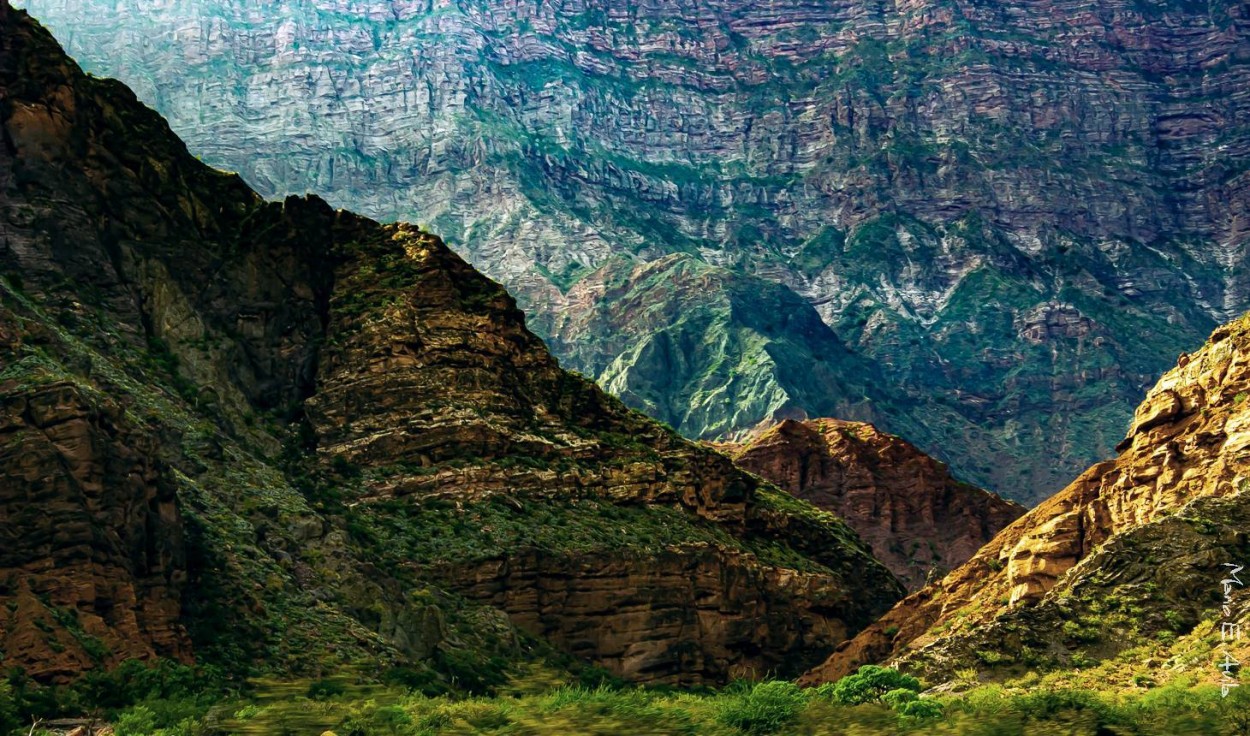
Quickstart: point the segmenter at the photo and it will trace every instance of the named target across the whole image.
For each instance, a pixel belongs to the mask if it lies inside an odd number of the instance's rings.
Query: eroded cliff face
[[[627,673],[637,681],[691,685],[734,678],[758,679],[769,673],[796,673],[820,658],[813,653],[845,638],[855,624],[828,614],[846,608],[854,592],[818,572],[777,569],[718,546],[670,548],[643,566],[603,552],[575,558],[554,557],[537,552],[473,565],[452,566],[440,572],[456,590],[468,597],[507,611],[520,628],[555,641],[567,651],[594,659],[613,672]]]
[[[625,677],[652,682],[713,682],[784,665],[796,674],[901,597],[902,587],[843,523],[736,469],[728,459],[654,423],[556,363],[503,288],[475,271],[436,237],[411,225],[382,225],[308,197],[266,203],[238,178],[198,163],[158,116],[118,83],[86,76],[26,13],[6,9],[0,20],[0,468],[5,535],[17,535],[0,555],[2,663],[54,680],[131,657],[197,657],[237,671],[314,674],[352,664],[413,666],[446,683],[469,675],[489,682],[520,661],[568,650]],[[497,594],[531,575],[568,586],[570,596],[543,599],[539,627],[530,601]],[[694,601],[701,618],[679,628],[666,625],[676,606]],[[627,606],[593,608],[579,602],[587,590]],[[641,631],[651,631],[642,653],[622,654]],[[724,626],[706,622],[710,611],[725,611]]]
[[[1117,458],[1092,467],[1069,486],[1006,528],[962,567],[907,598],[806,676],[807,681],[834,680],[866,662],[891,661],[938,679],[949,679],[956,669],[972,667],[989,677],[1025,667],[1051,667],[1076,661],[1110,659],[1163,631],[1184,635],[1205,623],[1208,636],[1217,615],[1225,563],[1241,564],[1247,553],[1247,536],[1240,524],[1250,500],[1250,316],[1216,329],[1202,350],[1181,357],[1177,367],[1165,374],[1138,409]]]
[[[803,499],[844,519],[870,547],[876,556],[913,591],[966,562],[979,548],[1026,511],[1022,506],[953,479],[945,466],[899,438],[883,433],[869,424],[829,419],[802,421],[786,420],[762,430],[741,445],[723,446],[737,464]]]
[[[90,69],[122,78],[159,109],[208,161],[241,172],[266,195],[315,191],[373,216],[429,222],[478,267],[510,288],[562,360],[692,437],[742,432],[779,413],[871,419],[950,463],[958,476],[1028,503],[1047,497],[1090,463],[1107,457],[1145,389],[1182,351],[1194,349],[1216,324],[1250,307],[1246,267],[1248,68],[1245,4],[1118,0],[1005,8],[976,2],[686,3],[306,0],[263,8],[232,0],[175,3],[24,0]],[[780,338],[728,316],[740,343],[777,345],[769,361],[737,362],[742,349],[714,339],[667,346],[674,333],[722,335],[684,320],[682,297],[654,283],[655,269],[640,265],[678,252],[726,270],[709,284],[712,305],[771,280],[808,302],[825,323],[818,335],[788,324]],[[883,369],[883,385],[895,404],[852,416],[822,404],[862,405],[854,369],[824,354],[805,373],[788,370],[834,339]],[[724,366],[665,387],[653,381],[673,364],[673,354],[692,366]],[[638,293],[653,307],[637,312]]]
[[[182,529],[169,470],[156,458],[156,441],[126,420],[120,407],[102,395],[90,396],[70,381],[53,381],[19,390],[10,379],[0,381],[3,404],[0,414],[1,519],[0,598],[8,605],[0,622],[5,664],[42,679],[64,679],[98,664],[114,664],[124,659],[160,656],[184,659],[190,656],[190,643],[180,619],[180,601],[187,574]]]

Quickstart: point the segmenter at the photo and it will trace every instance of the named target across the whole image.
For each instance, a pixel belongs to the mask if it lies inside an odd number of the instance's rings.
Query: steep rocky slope
[[[1026,511],[1022,506],[953,479],[945,467],[900,438],[882,433],[870,424],[829,419],[802,422],[787,420],[758,432],[743,444],[722,446],[735,463],[802,499],[842,517],[870,547],[875,555],[913,591],[967,561],[979,548]]]
[[[1199,674],[1208,678],[1215,669],[1208,646],[1195,657],[1165,648],[1161,659],[1147,648],[1194,634],[1209,639],[1221,621],[1238,622],[1247,600],[1241,586],[1231,586],[1235,602],[1226,616],[1221,610],[1228,564],[1242,565],[1250,552],[1244,521],[1250,507],[1250,316],[1246,317],[1217,329],[1203,349],[1182,357],[1177,367],[1163,376],[1137,411],[1117,458],[1095,465],[1065,489],[1013,523],[967,562],[937,583],[914,593],[805,677],[810,681],[835,679],[864,662],[890,660],[941,682],[968,668],[986,677],[1061,666],[1084,667],[1122,657],[1154,657],[1155,669],[1166,659],[1169,669],[1201,659]]]
[[[708,437],[796,414],[848,416],[820,403],[863,404],[854,369],[820,354],[809,374],[786,369],[803,361],[788,350],[838,339],[856,355],[878,362],[893,406],[864,415],[950,463],[958,477],[1029,503],[1046,498],[1087,465],[1107,457],[1143,392],[1181,351],[1194,349],[1215,325],[1250,307],[1246,273],[1250,22],[1244,3],[1125,0],[1009,6],[970,0],[905,3],[706,0],[688,3],[303,0],[262,7],[237,0],[23,0],[89,69],[120,77],[165,115],[206,161],[239,171],[267,195],[316,191],[373,216],[430,222],[478,267],[510,288],[561,359],[694,437]],[[648,283],[655,268],[639,264],[679,253],[720,268],[709,305],[761,288],[755,276],[780,284],[812,305],[826,326],[811,333],[799,319],[780,335],[758,332],[734,311],[718,310],[737,342],[714,330],[684,345],[687,365],[722,367],[666,386],[653,381],[670,366],[657,343],[701,328],[683,321],[682,295]],[[742,363],[742,341],[766,348],[768,360]],[[734,404],[706,401],[708,393],[735,397]]]
[[[503,288],[476,272],[434,236],[409,225],[380,225],[309,197],[266,203],[241,181],[197,162],[161,119],[120,83],[85,76],[41,27],[0,0],[0,512],[6,545],[0,556],[0,665],[49,681],[133,657],[197,658],[236,672],[315,673],[363,663],[372,674],[400,664],[446,684],[484,689],[521,661],[576,655],[626,677],[652,682],[697,683],[809,666],[902,595],[902,587],[843,523],[737,470],[729,460],[647,419],[556,363]]]

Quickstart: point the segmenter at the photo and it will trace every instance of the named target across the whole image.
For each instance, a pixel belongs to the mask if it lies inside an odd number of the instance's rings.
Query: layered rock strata
[[[968,560],[979,548],[1026,511],[1022,506],[953,479],[945,465],[927,456],[902,439],[884,433],[869,424],[829,419],[802,421],[787,420],[763,430],[741,445],[725,447],[735,463],[801,498],[844,519],[871,548],[874,554],[914,592],[931,580],[936,580]]]

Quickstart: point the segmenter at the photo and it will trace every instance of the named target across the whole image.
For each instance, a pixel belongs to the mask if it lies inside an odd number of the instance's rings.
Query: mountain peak
[[[760,429],[740,445],[721,445],[742,466],[801,498],[842,517],[871,547],[874,555],[883,561],[912,591],[966,561],[983,544],[1025,511],[1022,506],[953,479],[945,465],[931,458],[904,440],[882,432],[869,423],[824,418],[800,421],[788,419]]]

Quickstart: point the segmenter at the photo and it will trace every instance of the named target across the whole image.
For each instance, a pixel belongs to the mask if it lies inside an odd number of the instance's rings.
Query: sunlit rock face
[[[772,427],[762,428],[740,445],[722,445],[740,467],[753,472],[791,493],[841,517],[870,545],[874,554],[913,591],[966,562],[975,552],[1026,510],[1021,506],[952,478],[947,467],[900,438],[882,432],[869,424],[826,419],[803,421],[785,420]]]
[[[1246,173],[1250,77],[1245,4],[1106,0],[1002,6],[977,2],[689,3],[312,0],[275,5],[226,0],[22,0],[91,71],[121,78],[162,113],[205,161],[239,172],[265,195],[315,192],[376,217],[429,223],[475,265],[510,288],[559,358],[692,437],[741,432],[763,419],[826,415],[864,399],[850,368],[819,346],[834,339],[881,369],[882,395],[860,413],[950,462],[957,477],[1031,503],[1056,490],[1088,463],[1107,456],[1144,391],[1181,351],[1193,349],[1215,325],[1250,306],[1246,259],[1250,174]],[[734,294],[767,291],[779,284],[816,312],[822,324],[755,325]],[[646,264],[677,254],[712,271],[692,322],[684,302]],[[652,377],[675,367],[674,380],[660,387]]]
[[[922,673],[933,682],[953,679],[955,671],[970,668],[993,678],[1024,665],[1041,671],[1079,665],[1082,657],[1109,661],[1124,653],[1124,662],[1146,667],[1160,655],[1145,642],[1167,643],[1218,625],[1221,580],[1250,554],[1250,537],[1245,532],[1250,513],[1250,315],[1216,329],[1201,350],[1181,356],[1176,367],[1164,375],[1139,406],[1115,459],[1093,465],[1071,484],[1012,523],[963,565],[907,598],[806,676],[806,681],[836,680],[864,663],[889,661]],[[1176,655],[1194,644],[1183,639],[1167,654]],[[1188,672],[1209,681],[1216,668]],[[1168,667],[1169,675],[1187,671],[1182,667]]]

